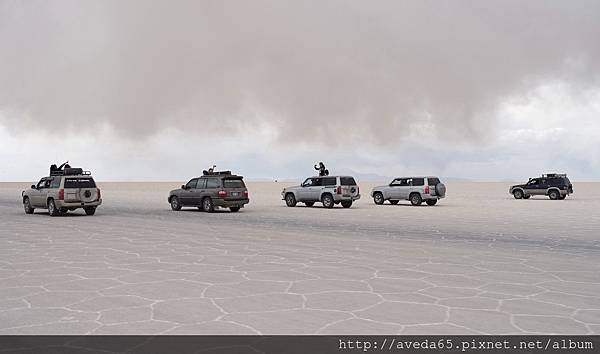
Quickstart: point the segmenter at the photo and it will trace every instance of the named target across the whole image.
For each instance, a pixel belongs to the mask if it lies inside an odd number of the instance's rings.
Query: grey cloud
[[[282,1],[276,0],[230,1],[18,1],[0,0],[0,109],[6,126],[32,126],[51,131],[60,123],[75,129],[94,129],[95,124],[107,123],[126,138],[145,138],[167,127],[214,134],[243,134],[243,125],[268,124],[275,127],[282,141],[305,142],[317,140],[340,144],[348,143],[347,135],[377,143],[400,141],[416,121],[441,139],[479,141],[493,125],[494,109],[504,97],[549,80],[563,80],[580,86],[598,85],[600,68],[599,1],[341,1]]]

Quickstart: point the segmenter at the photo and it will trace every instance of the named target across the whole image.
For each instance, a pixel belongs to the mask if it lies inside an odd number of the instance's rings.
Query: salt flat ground
[[[350,209],[288,208],[280,199],[281,188],[291,183],[249,183],[252,204],[238,213],[222,212],[208,214],[192,209],[173,213],[166,201],[168,190],[182,183],[102,183],[104,204],[92,218],[78,212],[64,217],[50,218],[43,210],[26,216],[20,206],[20,190],[31,183],[0,183],[0,333],[115,334],[140,333],[211,334],[288,334],[319,333],[352,334],[553,333],[600,334],[600,183],[575,183],[575,195],[561,202],[545,199],[515,200],[507,194],[507,183],[448,183],[448,197],[435,207],[400,205],[375,206],[368,194],[372,185],[361,183],[363,198]]]

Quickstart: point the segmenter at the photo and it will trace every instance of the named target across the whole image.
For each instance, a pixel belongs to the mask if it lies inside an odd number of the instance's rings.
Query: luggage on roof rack
[[[85,171],[84,172],[82,168],[65,168],[61,170],[51,170],[50,175],[51,176],[64,176],[83,175],[91,175],[91,171]]]
[[[562,178],[567,177],[567,174],[549,173],[548,174],[544,174],[543,173],[542,178]]]
[[[232,174],[231,171],[208,171],[204,170],[203,173],[203,175],[223,175],[230,175]]]

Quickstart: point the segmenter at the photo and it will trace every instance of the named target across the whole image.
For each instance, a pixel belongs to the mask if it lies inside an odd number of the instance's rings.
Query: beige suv
[[[66,168],[63,170],[53,171],[50,176],[42,178],[36,185],[32,185],[31,188],[22,192],[22,200],[25,212],[28,214],[33,214],[35,209],[39,208],[48,210],[50,216],[64,215],[69,211],[73,211],[80,208],[84,209],[86,215],[94,215],[97,207],[102,204],[101,193],[89,171],[84,171],[79,168]]]

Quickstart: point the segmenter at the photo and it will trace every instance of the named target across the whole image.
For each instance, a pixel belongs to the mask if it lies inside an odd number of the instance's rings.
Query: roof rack
[[[567,174],[549,173],[545,174],[542,174],[542,178],[561,178],[567,177]]]
[[[91,171],[85,171],[81,168],[65,168],[62,170],[55,170],[50,172],[50,176],[64,176],[83,175],[91,175]]]
[[[232,172],[230,171],[205,171],[207,170],[203,171],[203,175],[207,176],[208,175],[216,175],[214,176],[223,175],[232,175]]]

